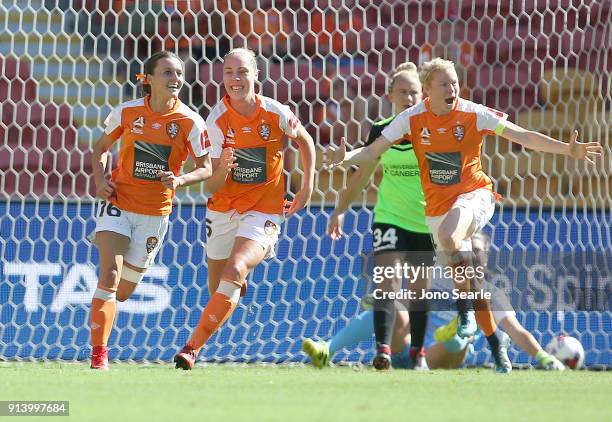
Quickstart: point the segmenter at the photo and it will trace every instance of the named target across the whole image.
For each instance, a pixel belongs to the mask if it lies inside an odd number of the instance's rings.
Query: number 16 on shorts
[[[119,217],[121,214],[121,210],[115,206],[111,203],[105,200],[101,200],[97,205],[96,212],[97,217],[102,217],[107,214],[109,217]]]

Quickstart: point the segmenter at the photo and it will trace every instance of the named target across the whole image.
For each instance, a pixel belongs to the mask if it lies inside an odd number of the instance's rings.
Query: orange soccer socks
[[[235,309],[239,295],[240,288],[236,286],[238,295],[231,294],[227,295],[221,288],[214,293],[204,310],[195,331],[192,336],[187,345],[198,352],[208,340],[223,324]]]
[[[494,317],[489,304],[486,299],[475,299],[474,304],[476,309],[475,314],[476,321],[478,325],[482,331],[487,337],[491,335],[496,331],[497,327]]]
[[[106,346],[112,329],[117,307],[116,300],[116,292],[106,290],[99,287],[96,290],[92,299],[91,308],[90,326],[91,332],[92,346]]]

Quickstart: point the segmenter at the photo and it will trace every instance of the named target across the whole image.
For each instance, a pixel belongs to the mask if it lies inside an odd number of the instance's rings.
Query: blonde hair
[[[256,55],[254,51],[247,48],[241,47],[231,49],[227,54],[226,53],[223,57],[224,62],[230,55],[239,54],[243,54],[247,56],[256,73],[258,70]]]
[[[419,76],[417,71],[417,67],[414,63],[410,62],[406,62],[401,64],[396,68],[392,71],[389,77],[390,82],[389,83],[388,92],[392,92],[394,84],[398,76],[402,73],[406,72],[412,74],[417,77]]]
[[[437,70],[449,69],[449,68],[454,70],[455,66],[454,62],[437,57],[429,61],[423,63],[420,68],[419,73],[419,77],[422,85],[425,86],[430,78],[433,72]]]

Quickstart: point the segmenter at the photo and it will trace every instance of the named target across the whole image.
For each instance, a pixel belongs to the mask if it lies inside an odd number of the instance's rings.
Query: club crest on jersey
[[[264,231],[266,235],[271,236],[275,234],[277,230],[277,227],[275,223],[269,220],[266,220],[265,224],[264,225]]]
[[[461,125],[456,125],[458,126],[454,126],[452,131],[454,136],[457,141],[462,141],[465,135],[465,127]]]
[[[258,126],[258,132],[261,138],[267,141],[270,137],[271,131],[271,129],[269,125],[265,123],[262,123],[262,124]]]
[[[148,254],[149,254],[154,250],[158,243],[158,238],[153,236],[149,237],[148,236],[146,243],[146,249]]]
[[[177,136],[179,132],[179,127],[177,123],[175,122],[171,122],[166,125],[167,134],[171,139],[175,139]]]

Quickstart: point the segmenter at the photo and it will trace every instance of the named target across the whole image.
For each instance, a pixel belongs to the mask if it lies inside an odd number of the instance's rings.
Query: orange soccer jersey
[[[249,117],[239,114],[231,106],[227,95],[212,110],[206,122],[212,147],[211,158],[219,158],[224,147],[234,147],[238,166],[231,172],[222,188],[209,199],[208,208],[220,212],[232,210],[242,213],[250,210],[273,214],[281,214],[283,209],[285,190],[283,175],[283,136],[296,137],[299,124],[297,118],[289,108],[272,99],[262,96],[257,96],[257,110]]]
[[[118,186],[109,201],[121,209],[145,215],[170,215],[175,191],[164,187],[156,175],[158,171],[172,171],[177,176],[190,151],[193,156],[200,157],[206,155],[210,148],[204,120],[195,112],[178,100],[172,110],[165,114],[156,113],[149,107],[149,97],[139,99],[124,103],[115,108],[105,121],[105,133],[114,139],[122,138],[117,167],[112,171],[112,179]]]
[[[411,141],[418,161],[421,181],[425,195],[427,216],[438,216],[448,212],[459,195],[470,192],[482,187],[492,190],[492,180],[483,172],[481,164],[481,147],[485,134],[501,133],[507,118],[506,114],[463,99],[458,99],[453,110],[447,115],[437,116],[430,111],[428,98],[422,102],[400,113],[388,127],[381,133],[390,143],[405,138]]]

